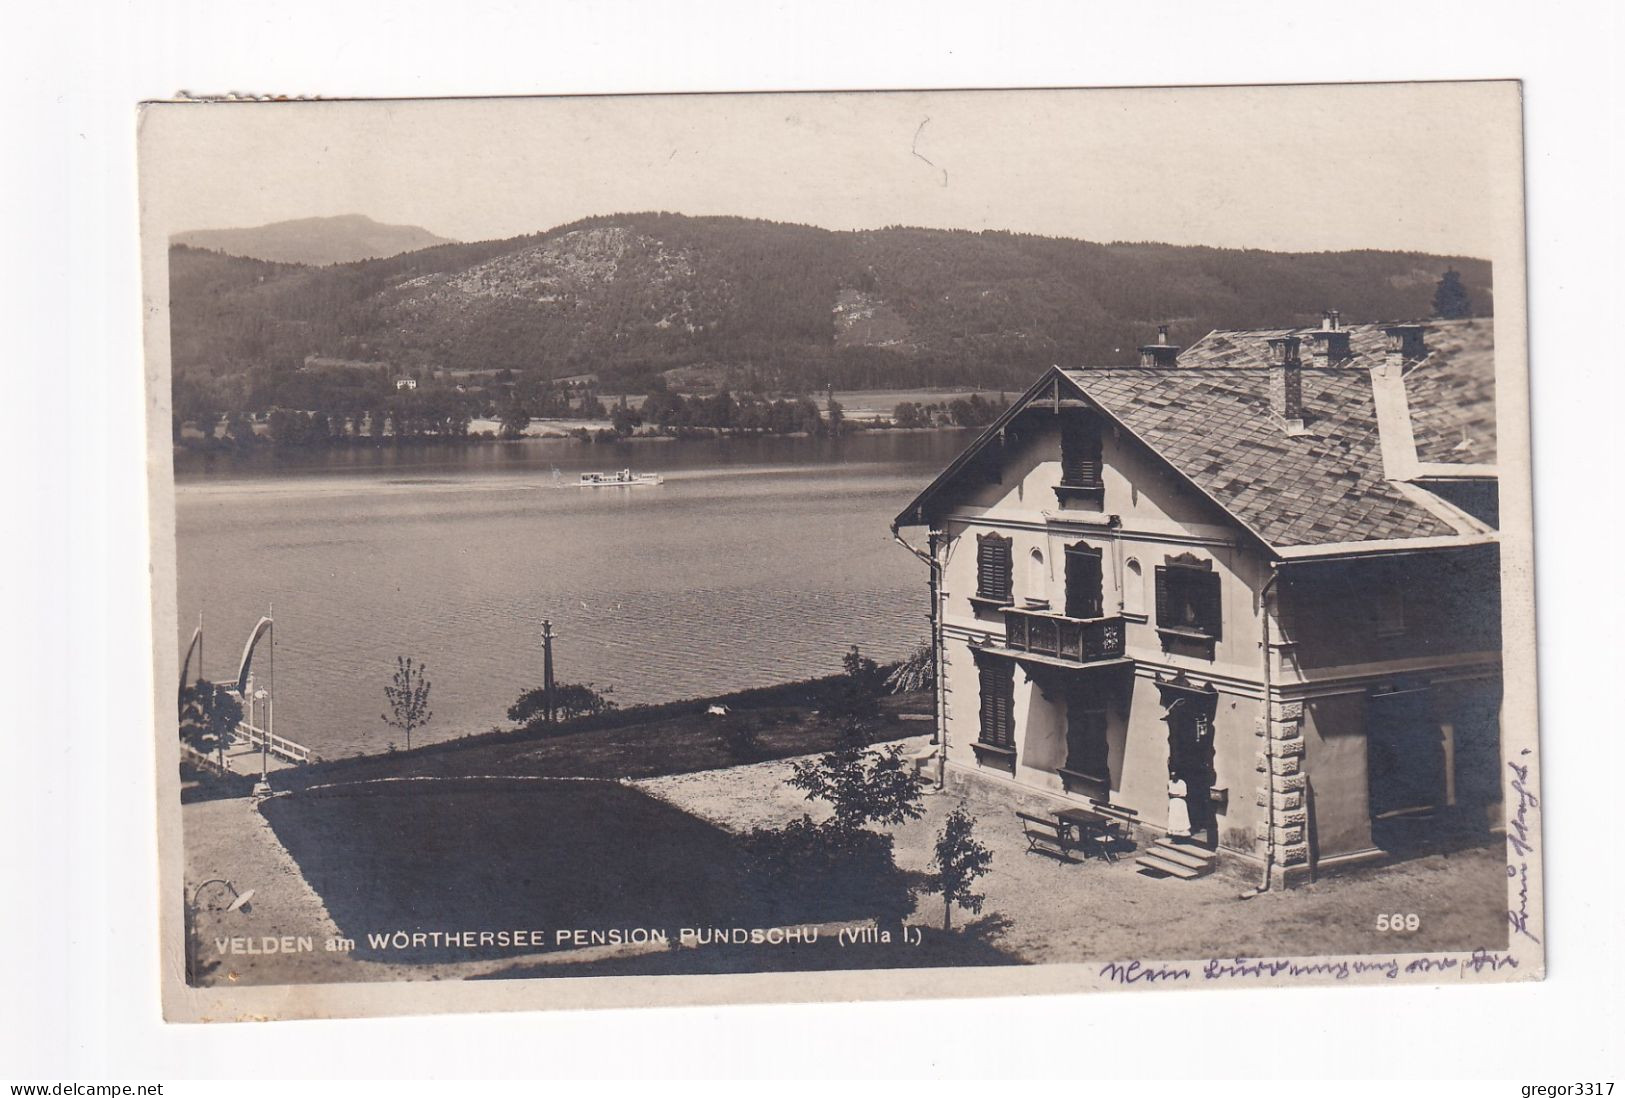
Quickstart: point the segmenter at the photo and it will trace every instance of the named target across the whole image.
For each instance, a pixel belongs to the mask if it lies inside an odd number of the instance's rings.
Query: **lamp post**
[[[544,710],[546,723],[552,725],[556,719],[553,662],[553,642],[555,638],[550,620],[544,620],[542,633],[544,650]]]
[[[184,901],[183,909],[186,939],[186,981],[189,986],[196,986],[197,968],[197,948],[196,935],[199,898],[205,889],[213,885],[222,885],[231,892],[233,899],[225,910],[227,914],[240,911],[246,914],[250,909],[249,902],[255,891],[251,889],[240,893],[229,880],[217,878],[207,880],[196,886]]]
[[[252,699],[261,702],[261,711],[265,714],[264,721],[264,727],[260,728],[262,743],[262,767],[261,784],[268,782],[268,757],[271,734],[271,724],[270,705],[267,692],[262,688],[252,693]]]

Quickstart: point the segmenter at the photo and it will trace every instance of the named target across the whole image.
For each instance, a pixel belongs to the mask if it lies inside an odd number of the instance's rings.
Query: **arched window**
[[[1027,588],[1024,594],[1028,603],[1047,603],[1048,580],[1044,557],[1041,549],[1035,547],[1030,552],[1028,563]]]
[[[1144,617],[1146,604],[1144,582],[1141,564],[1135,559],[1131,558],[1126,561],[1125,568],[1123,599],[1124,613]]]

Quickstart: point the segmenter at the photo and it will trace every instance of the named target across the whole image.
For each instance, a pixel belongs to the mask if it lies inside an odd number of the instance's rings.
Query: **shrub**
[[[554,687],[554,705],[557,722],[561,724],[614,711],[618,706],[606,696],[614,691],[612,686],[600,692],[590,683],[556,683]],[[545,723],[546,688],[539,687],[524,692],[508,710],[508,719],[529,727]]]
[[[905,877],[895,866],[891,835],[842,827],[831,821],[816,823],[807,815],[778,829],[755,829],[743,837],[748,879],[764,903],[777,909],[786,919],[808,920],[817,917],[851,916],[860,912],[895,925],[911,910],[913,899]]]
[[[867,727],[879,716],[878,700],[883,689],[884,674],[873,660],[863,656],[855,644],[843,657],[843,675],[834,680],[829,691],[823,699],[823,714],[837,721]]]
[[[748,761],[759,757],[762,751],[757,722],[749,716],[730,716],[722,718],[719,735],[730,757],[737,761]]]
[[[918,645],[905,660],[897,665],[885,679],[885,687],[893,694],[921,692],[929,689],[935,684],[935,656],[933,646],[929,640]]]

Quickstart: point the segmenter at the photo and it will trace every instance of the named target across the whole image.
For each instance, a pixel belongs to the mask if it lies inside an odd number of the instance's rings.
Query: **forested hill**
[[[171,242],[233,255],[280,262],[321,265],[393,256],[451,242],[419,227],[383,224],[361,214],[283,221],[252,228],[197,230],[174,235]]]
[[[1328,307],[1352,321],[1427,317],[1437,281],[1448,267],[1460,270],[1476,314],[1491,311],[1490,264],[1470,258],[1370,251],[1303,254],[1130,243],[1105,244],[1004,233],[892,228],[851,233],[745,219],[644,213],[601,217],[510,240],[438,246],[393,257],[322,267],[263,262],[177,245],[171,251],[172,326],[175,374],[201,380],[294,370],[310,355],[386,364],[397,372],[506,368],[543,378],[595,372],[607,391],[637,388],[658,373],[691,366],[677,374],[776,389],[859,388],[973,383],[1014,388],[1051,363],[1128,363],[1159,322],[1171,323],[1171,339],[1185,345],[1214,328],[1310,324]]]

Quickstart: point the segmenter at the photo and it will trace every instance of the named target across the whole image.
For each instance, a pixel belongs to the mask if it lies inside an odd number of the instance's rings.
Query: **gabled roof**
[[[1410,321],[1425,328],[1428,355],[1405,369],[1405,385],[1411,409],[1418,458],[1423,462],[1453,464],[1493,464],[1496,459],[1495,386],[1493,320],[1486,318]],[[1297,335],[1303,342],[1302,356],[1306,366],[1311,364],[1312,327],[1247,330],[1214,330],[1179,353],[1178,367],[1268,367],[1269,339]],[[1350,356],[1340,364],[1346,369],[1368,369],[1380,365],[1385,357],[1385,322],[1342,326],[1349,335]]]
[[[1273,338],[1298,335],[1302,342],[1302,355],[1306,364],[1311,361],[1312,334],[1318,327],[1305,327],[1244,330],[1215,330],[1181,351],[1178,357],[1178,367],[1267,367],[1270,363],[1268,341]],[[1350,358],[1343,361],[1345,368],[1370,367],[1382,363],[1387,339],[1380,324],[1344,325],[1341,330],[1349,332]]]
[[[1348,325],[1350,357],[1337,367],[1302,367],[1303,431],[1290,431],[1269,409],[1269,339],[1290,334],[1305,339],[1304,360],[1311,363],[1309,328],[1215,331],[1182,352],[1175,367],[1052,368],[1029,389],[897,517],[896,526],[918,524],[928,503],[958,476],[1026,408],[1058,383],[1093,404],[1274,552],[1289,556],[1410,544],[1432,548],[1488,536],[1488,530],[1416,484],[1388,479],[1369,369],[1385,362],[1384,324]],[[1463,466],[1463,475],[1492,475],[1495,452],[1493,322],[1480,319],[1425,322],[1428,355],[1407,367],[1403,377],[1417,460],[1435,471],[1443,464]]]
[[[1006,427],[1020,412],[1030,404],[1035,395],[1049,388],[1054,377],[1062,372],[1057,367],[1051,367],[1017,398],[935,477],[932,482],[893,520],[893,528],[923,524],[920,515],[926,502],[942,488],[955,480]]]
[[[1404,381],[1410,409],[1418,457],[1423,462],[1451,464],[1494,464],[1497,459],[1495,372],[1492,320],[1486,319],[1432,322],[1427,335],[1428,356],[1406,370]]]
[[[1062,372],[1087,396],[1272,548],[1448,536],[1458,531],[1386,480],[1369,377],[1364,371],[1306,367],[1301,371],[1306,430],[1290,435],[1269,410],[1269,368],[1167,369],[1120,368]]]
[[[1303,368],[1303,400],[1308,418],[1303,432],[1290,435],[1269,410],[1269,368],[1192,369],[1121,367],[1080,370],[1051,369],[951,463],[896,519],[896,526],[917,525],[929,501],[958,477],[1019,413],[1046,399],[1052,379],[1060,379],[1073,396],[1083,396],[1161,458],[1184,480],[1227,512],[1264,545],[1282,555],[1312,547],[1384,546],[1411,541],[1431,547],[1459,543],[1462,531],[1442,517],[1422,490],[1386,480],[1370,380],[1364,370]]]

